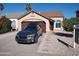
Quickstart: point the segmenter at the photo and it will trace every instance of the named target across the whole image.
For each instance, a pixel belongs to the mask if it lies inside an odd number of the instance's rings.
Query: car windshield
[[[38,25],[34,24],[30,23],[32,24],[30,24],[23,30],[34,30],[38,27],[35,27]]]

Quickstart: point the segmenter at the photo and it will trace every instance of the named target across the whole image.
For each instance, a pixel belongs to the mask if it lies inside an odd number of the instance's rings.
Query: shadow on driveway
[[[63,44],[69,48],[69,47],[74,48],[72,46],[65,42],[59,39],[57,39],[59,42]]]
[[[67,37],[73,37],[73,35],[72,34],[62,33],[54,33],[55,35]]]

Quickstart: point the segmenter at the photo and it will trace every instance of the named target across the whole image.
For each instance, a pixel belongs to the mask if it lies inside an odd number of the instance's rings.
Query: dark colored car
[[[41,34],[42,36],[42,32],[40,26],[36,23],[30,23],[25,29],[17,33],[16,37],[16,41],[19,43],[34,43],[38,42],[38,39]]]

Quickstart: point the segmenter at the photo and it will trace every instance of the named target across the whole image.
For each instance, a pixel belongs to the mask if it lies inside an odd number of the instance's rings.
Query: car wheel
[[[15,38],[16,41],[18,41],[17,35]]]
[[[35,43],[39,42],[38,41],[38,36],[36,36],[35,39]]]
[[[17,36],[15,38],[16,42],[20,44],[20,43]]]
[[[42,34],[41,32],[40,36],[44,35]]]

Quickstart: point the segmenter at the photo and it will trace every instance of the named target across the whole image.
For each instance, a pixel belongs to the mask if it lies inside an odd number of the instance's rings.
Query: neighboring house
[[[10,21],[11,19],[12,23],[11,25],[13,29],[17,30],[18,28],[17,24],[18,26],[18,19],[21,15],[22,14],[13,13],[11,14],[6,14],[6,17],[9,18]]]
[[[76,13],[76,17],[79,17],[79,10],[77,10]]]
[[[15,20],[16,21],[16,30],[20,31],[23,30],[24,28],[27,27],[28,24],[31,22],[37,22],[39,24],[42,30],[42,32],[47,32],[47,31],[63,31],[63,20],[64,20],[64,16],[62,12],[35,12],[35,11],[32,11],[28,13],[25,13],[25,14],[20,14],[19,16],[17,14],[15,14],[14,16],[11,17],[11,15],[6,15],[7,17],[10,18],[11,21]],[[10,17],[7,16],[10,16]],[[16,15],[16,16],[15,15]],[[14,17],[15,16],[15,17]]]

